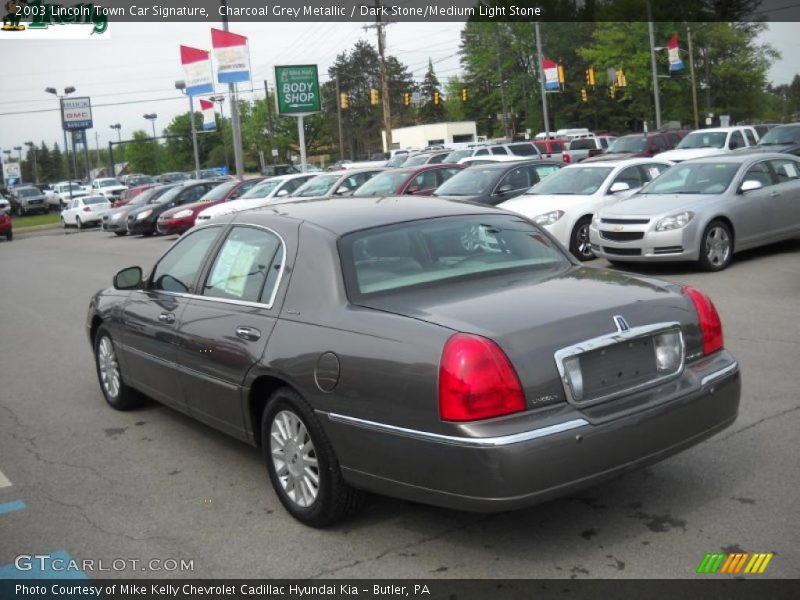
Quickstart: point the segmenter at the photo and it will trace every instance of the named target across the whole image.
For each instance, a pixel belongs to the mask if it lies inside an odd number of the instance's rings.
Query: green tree
[[[431,59],[429,58],[428,69],[420,86],[420,92],[422,100],[418,115],[420,123],[424,124],[441,122],[445,120],[444,94],[439,81],[435,73]],[[434,104],[434,97],[437,92],[439,95],[439,104]]]
[[[341,92],[349,96],[349,107],[341,111],[342,116],[345,152],[351,159],[382,151],[381,132],[383,128],[383,104],[372,105],[370,101],[371,88],[381,89],[378,52],[367,41],[359,40],[350,51],[339,54],[328,72],[330,80],[323,87],[323,98],[324,124],[331,146],[338,145],[337,134],[331,132],[338,132],[337,115],[337,98],[335,90],[335,80],[338,73]],[[410,110],[403,106],[403,93],[415,90],[413,80],[406,66],[394,57],[388,55],[386,59],[390,109],[394,127],[413,123]]]
[[[132,141],[126,144],[124,153],[125,159],[129,164],[129,171],[153,175],[159,173],[159,150],[158,143],[152,139],[151,135],[141,129],[133,132]]]

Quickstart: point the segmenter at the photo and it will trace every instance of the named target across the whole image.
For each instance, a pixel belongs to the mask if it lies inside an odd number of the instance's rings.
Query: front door
[[[159,260],[142,290],[132,293],[124,308],[122,318],[122,349],[128,376],[135,388],[164,403],[184,411],[186,407],[176,363],[176,333],[178,325],[188,302],[188,296],[211,248],[221,229],[217,226],[198,230],[181,239]]]

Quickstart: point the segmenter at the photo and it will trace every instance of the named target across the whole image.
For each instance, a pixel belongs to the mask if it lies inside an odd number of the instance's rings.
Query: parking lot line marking
[[[17,500],[1,504],[0,505],[0,514],[11,512],[24,509],[26,506],[24,502],[20,500]]]
[[[12,485],[10,480],[4,475],[2,471],[0,471],[0,488],[7,487]]]
[[[68,567],[73,559],[65,549],[53,552],[38,554],[36,560],[25,561],[24,570],[17,568],[15,563],[0,566],[0,579],[89,579],[83,571]],[[53,561],[58,561],[58,570],[53,567]],[[41,561],[39,557],[44,557]]]

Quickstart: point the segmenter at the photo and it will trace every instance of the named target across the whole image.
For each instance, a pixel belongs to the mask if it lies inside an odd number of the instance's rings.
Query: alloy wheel
[[[305,425],[295,413],[289,410],[282,410],[275,415],[272,421],[270,434],[271,456],[276,474],[282,488],[288,498],[299,507],[307,508],[313,504],[319,494],[320,476],[316,450]]]
[[[120,389],[120,379],[119,368],[115,352],[110,338],[106,336],[101,339],[98,345],[97,357],[98,361],[98,368],[103,387],[109,397],[114,398],[118,396]]]
[[[720,266],[725,264],[728,260],[731,248],[730,237],[727,231],[722,226],[715,226],[708,231],[706,237],[705,252],[709,263],[714,266]]]

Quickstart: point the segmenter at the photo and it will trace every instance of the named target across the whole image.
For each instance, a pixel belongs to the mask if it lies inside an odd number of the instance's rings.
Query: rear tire
[[[139,407],[144,401],[144,397],[138,392],[123,382],[115,347],[106,327],[101,325],[96,333],[94,347],[96,369],[101,389],[108,404],[116,410],[125,411]]]
[[[149,237],[154,235],[154,232],[152,231],[145,231],[140,234],[145,237]]]
[[[18,205],[16,208],[16,209],[15,213],[17,217],[23,217],[25,216],[25,212],[21,206],[22,205]]]
[[[714,220],[706,228],[701,241],[699,264],[702,269],[710,272],[720,271],[728,267],[732,259],[734,245],[734,238],[730,227],[724,222],[720,220]]]
[[[114,234],[121,237],[126,235],[127,233],[127,231],[115,231]]]
[[[333,449],[312,409],[299,394],[290,388],[281,388],[274,392],[268,401],[262,417],[261,428],[261,441],[270,480],[281,503],[292,516],[306,525],[317,528],[330,526],[346,518],[360,508],[364,493],[353,488],[344,481]]]
[[[10,230],[4,235],[6,236],[6,240],[10,242],[11,241],[13,240],[13,232],[14,231]]]
[[[83,224],[80,219],[80,217],[76,217],[76,227],[79,231],[80,230],[83,228]]]
[[[597,258],[591,249],[589,238],[589,231],[591,223],[591,217],[584,217],[577,222],[571,233],[569,247],[570,253],[581,261],[588,261]]]

